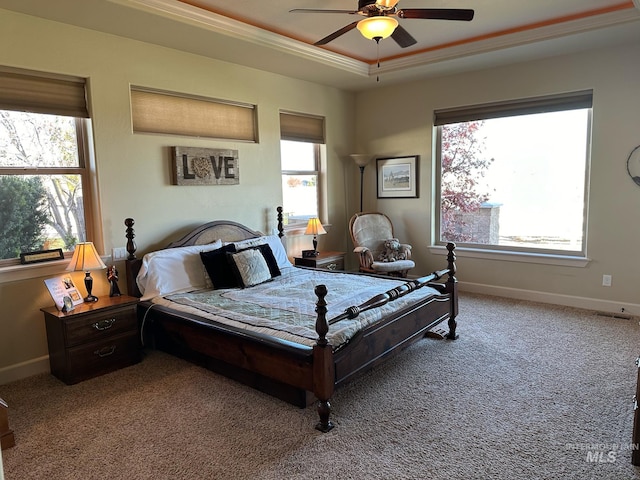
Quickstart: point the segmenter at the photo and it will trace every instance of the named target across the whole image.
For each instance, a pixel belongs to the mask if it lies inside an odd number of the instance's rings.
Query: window
[[[311,143],[281,140],[281,149],[282,180],[283,202],[283,213],[286,225],[291,225],[297,223],[306,223],[310,217],[319,217],[319,190],[318,186],[320,155],[320,145]]]
[[[462,246],[484,249],[567,256],[586,256],[586,217],[592,92],[579,93],[435,112],[437,143],[437,226],[437,244],[453,241]]]
[[[281,159],[284,225],[306,225],[308,218],[317,217],[323,219],[322,188],[322,159],[324,155],[324,119],[320,117],[280,112],[281,126]]]
[[[0,265],[17,263],[21,252],[60,248],[67,252],[72,252],[76,243],[94,239],[89,219],[91,192],[87,163],[86,145],[88,145],[90,124],[86,108],[83,79],[41,75],[28,71],[0,71],[0,173]]]

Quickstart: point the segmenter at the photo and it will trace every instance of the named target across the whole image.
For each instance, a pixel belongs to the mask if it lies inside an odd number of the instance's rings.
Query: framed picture
[[[71,311],[76,306],[84,302],[83,298],[74,283],[70,275],[65,275],[67,276],[47,279],[43,280],[48,290],[58,309],[64,312]]]
[[[377,158],[377,198],[418,198],[419,194],[418,187],[418,173],[419,155],[398,157],[384,158]]]
[[[64,260],[64,254],[61,248],[56,249],[44,250],[37,251],[25,252],[20,252],[20,258],[21,264],[27,264],[45,262],[49,261]]]

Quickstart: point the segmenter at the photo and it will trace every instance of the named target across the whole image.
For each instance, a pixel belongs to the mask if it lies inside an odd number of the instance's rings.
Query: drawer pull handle
[[[328,264],[326,268],[329,270],[336,270],[337,268],[337,264],[335,263],[330,263],[332,264]]]
[[[94,351],[94,354],[102,358],[105,357],[112,355],[114,353],[116,349],[116,345],[113,345],[109,347],[104,347],[98,350]]]
[[[112,327],[116,321],[115,317],[110,319],[107,319],[96,322],[91,325],[97,330],[102,331],[106,330]]]

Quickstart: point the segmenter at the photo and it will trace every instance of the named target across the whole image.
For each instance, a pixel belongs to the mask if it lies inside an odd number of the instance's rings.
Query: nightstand
[[[47,335],[51,373],[67,384],[73,384],[140,362],[141,353],[137,315],[138,298],[126,296],[118,297],[102,297],[95,303],[82,303],[67,313],[59,311],[55,306],[41,309],[44,313]]]
[[[302,266],[320,269],[335,270],[344,270],[344,260],[345,252],[320,252],[316,257],[295,257],[294,260],[296,266]]]
[[[5,449],[12,448],[15,444],[15,440],[13,431],[9,428],[8,417],[8,405],[0,397],[0,450]],[[0,467],[0,474],[2,473]]]

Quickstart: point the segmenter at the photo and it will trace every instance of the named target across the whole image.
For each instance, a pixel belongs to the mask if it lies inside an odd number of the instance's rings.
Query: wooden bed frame
[[[312,347],[297,344],[266,335],[251,333],[224,325],[211,324],[200,321],[197,316],[173,311],[165,307],[145,302],[139,303],[139,312],[145,336],[151,329],[151,342],[157,348],[198,363],[210,369],[301,407],[306,407],[315,396],[319,418],[316,428],[326,433],[334,427],[330,419],[331,406],[330,401],[335,388],[424,337],[429,330],[447,319],[449,328],[448,339],[456,339],[457,289],[454,244],[448,244],[447,268],[418,279],[411,280],[398,287],[376,296],[361,305],[350,307],[340,316],[327,322],[325,296],[327,292],[325,285],[316,286],[315,291],[317,298],[316,344]],[[356,318],[360,312],[381,306],[425,285],[438,289],[439,294],[421,300],[359,332],[346,346],[334,352],[326,337],[331,324],[346,318]],[[263,234],[233,221],[214,221],[201,226],[171,244],[167,248],[211,243],[217,239],[231,242],[257,237]],[[125,219],[128,257],[126,261],[128,294],[141,297],[135,279],[143,261],[135,257],[134,219]],[[282,211],[278,206],[278,234],[283,238]],[[446,275],[448,279],[443,283],[435,282]]]

